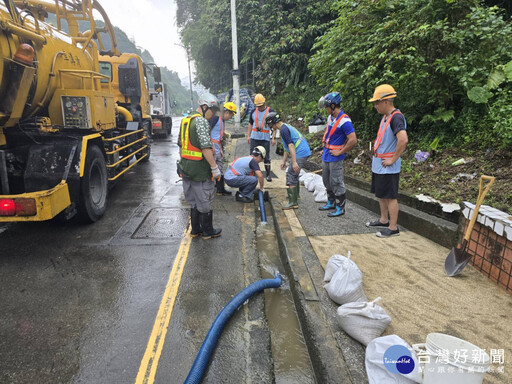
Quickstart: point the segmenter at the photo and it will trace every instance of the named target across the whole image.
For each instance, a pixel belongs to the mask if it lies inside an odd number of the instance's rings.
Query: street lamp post
[[[237,107],[237,112],[238,112],[235,116],[235,128],[238,129],[240,128],[240,93],[239,72],[238,61],[237,38],[237,33],[236,10],[236,0],[231,0],[231,20],[232,36],[233,68],[232,72],[233,78],[233,93],[234,101]]]
[[[192,112],[195,108],[194,107],[193,95],[192,82],[191,71],[190,60],[189,47],[187,47],[183,45],[175,43],[175,45],[179,46],[185,49],[187,54],[188,67],[189,77],[190,97]]]

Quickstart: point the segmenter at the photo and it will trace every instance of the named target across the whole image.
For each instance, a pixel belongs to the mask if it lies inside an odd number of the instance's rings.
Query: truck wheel
[[[148,162],[151,154],[151,123],[147,121],[143,121],[145,122],[142,122],[143,134],[148,138],[144,141],[142,141],[142,145],[147,145],[147,146],[146,150],[144,150],[136,154],[136,158],[139,159],[143,154],[147,154],[147,156],[141,161],[144,162]]]
[[[79,213],[82,220],[91,223],[95,222],[101,218],[105,212],[107,200],[108,185],[106,163],[102,152],[96,145],[92,145],[87,151],[85,161],[84,174],[81,180],[80,187],[80,196]]]

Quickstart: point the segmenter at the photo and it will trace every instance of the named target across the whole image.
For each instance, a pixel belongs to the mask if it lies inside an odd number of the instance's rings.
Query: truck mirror
[[[154,65],[153,72],[153,76],[156,83],[161,83],[161,72],[159,67],[155,66]]]

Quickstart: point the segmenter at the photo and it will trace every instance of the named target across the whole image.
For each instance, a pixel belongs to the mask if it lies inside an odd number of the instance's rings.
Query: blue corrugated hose
[[[194,384],[199,384],[202,379],[219,338],[226,323],[237,309],[247,300],[254,295],[268,288],[279,288],[282,284],[282,278],[279,274],[273,279],[264,279],[251,284],[235,296],[229,302],[219,314],[212,325],[200,349],[185,381],[185,384],[193,383]]]
[[[264,202],[264,194],[260,189],[258,192],[259,201],[259,205],[261,213],[261,222],[267,222],[265,207]]]

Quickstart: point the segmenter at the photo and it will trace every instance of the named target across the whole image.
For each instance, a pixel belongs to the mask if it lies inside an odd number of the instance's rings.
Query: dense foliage
[[[368,102],[375,86],[384,82],[392,84],[398,92],[397,104],[407,116],[412,139],[426,143],[436,137],[440,137],[440,146],[457,145],[512,148],[512,47],[511,2],[506,0],[335,0],[325,4],[310,0],[248,0],[237,4],[239,53],[242,71],[244,63],[255,64],[254,74],[257,90],[273,95],[276,102],[283,104],[284,112],[309,117],[314,115],[317,97],[329,90],[339,90],[343,96],[343,107],[354,119],[360,138],[373,138],[378,117]],[[230,87],[231,53],[230,2],[213,0],[178,0],[178,20],[184,42],[190,46],[197,69],[197,80],[214,91]]]
[[[247,79],[247,73],[243,73],[247,66],[255,78],[257,88],[275,92],[291,85],[296,86],[306,80],[309,73],[307,67],[311,49],[316,38],[322,35],[326,29],[326,24],[331,18],[328,6],[318,6],[319,2],[312,0],[284,0],[278,1],[248,0],[237,3],[238,50],[242,79]],[[232,53],[231,48],[231,17],[229,1],[207,0],[202,2],[183,0],[177,0],[178,8],[177,21],[182,31],[182,37],[185,44],[191,47],[192,56],[195,60],[197,72],[197,80],[205,86],[215,91],[224,90],[231,86]]]
[[[357,2],[338,1],[338,18],[330,30],[318,40],[310,65],[315,76],[321,84],[340,90],[344,96],[344,107],[358,123],[359,130],[370,138],[374,129],[376,116],[370,112],[371,105],[367,102],[375,86],[381,83],[389,83],[395,86],[399,95],[397,103],[407,116],[412,135],[430,140],[437,136],[446,142],[464,144],[512,146],[512,26],[498,7],[486,7],[480,0],[361,0]]]

